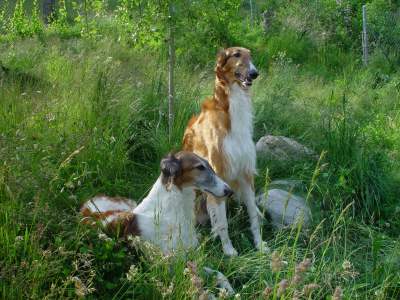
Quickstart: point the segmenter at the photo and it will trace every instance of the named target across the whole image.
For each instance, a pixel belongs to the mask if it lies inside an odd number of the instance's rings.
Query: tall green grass
[[[299,179],[303,184],[298,192],[306,195],[313,212],[313,224],[307,231],[297,228],[274,230],[266,218],[263,225],[263,235],[275,253],[272,257],[255,252],[244,208],[229,202],[230,235],[241,256],[230,258],[223,257],[220,242],[211,238],[209,227],[201,230],[201,246],[186,256],[163,257],[149,245],[108,238],[96,230],[82,225],[78,213],[79,206],[88,198],[98,193],[125,196],[140,201],[158,176],[160,159],[171,150],[180,148],[183,132],[191,115],[199,112],[200,102],[212,93],[214,76],[211,49],[190,52],[200,56],[192,60],[189,54],[179,54],[176,75],[176,109],[172,140],[168,140],[167,115],[166,59],[164,46],[154,49],[134,47],[118,22],[104,15],[83,32],[80,21],[73,25],[62,19],[39,34],[10,34],[1,38],[0,54],[0,294],[3,299],[47,299],[78,298],[85,294],[88,299],[127,299],[194,298],[197,292],[190,274],[185,270],[188,259],[199,266],[211,266],[227,276],[242,299],[263,298],[268,291],[275,300],[278,296],[279,283],[285,279],[291,281],[300,262],[309,257],[312,262],[301,283],[287,287],[284,298],[289,299],[302,292],[305,285],[315,283],[319,285],[310,295],[301,294],[302,299],[330,299],[337,287],[341,287],[345,299],[398,299],[400,292],[400,245],[398,239],[400,211],[397,201],[399,177],[399,110],[400,76],[387,65],[379,54],[373,56],[370,68],[361,68],[352,54],[335,47],[327,47],[311,55],[307,52],[315,46],[315,41],[308,37],[296,44],[289,42],[299,33],[277,32],[267,38],[258,29],[238,40],[239,31],[228,37],[251,48],[255,44],[254,58],[261,72],[252,89],[255,115],[255,140],[267,133],[295,138],[320,153],[324,153],[322,161],[258,161],[257,192],[268,189],[269,180],[286,178]],[[218,295],[214,279],[199,271],[206,288]],[[273,265],[276,260],[280,261],[278,270]]]

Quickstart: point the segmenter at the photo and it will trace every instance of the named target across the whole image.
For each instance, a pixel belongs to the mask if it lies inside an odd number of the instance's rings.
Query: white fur
[[[210,217],[211,225],[214,235],[218,235],[220,237],[223,249],[225,255],[231,256],[235,256],[238,254],[236,250],[233,246],[228,233],[228,226],[226,214],[226,206],[225,201],[219,203],[207,202],[207,210]]]
[[[223,141],[223,151],[227,160],[227,165],[228,169],[227,176],[227,180],[239,180],[239,186],[235,193],[236,197],[243,201],[246,206],[249,215],[250,225],[256,248],[268,252],[268,248],[262,240],[259,221],[259,212],[255,202],[255,196],[250,183],[243,179],[245,174],[252,175],[256,174],[256,149],[252,138],[253,132],[253,115],[251,99],[248,91],[243,89],[235,83],[230,87],[229,104],[229,112],[231,124],[230,131]],[[213,232],[219,235],[223,248],[225,254],[230,256],[238,254],[233,247],[230,239],[229,239],[225,205],[219,205],[208,202],[208,211],[210,216]]]
[[[87,202],[82,208],[87,208],[93,213],[111,211],[117,211],[111,215],[102,220],[102,224],[106,226],[121,216],[117,213],[121,211],[128,212],[132,212],[136,218],[141,238],[150,242],[159,247],[166,254],[176,250],[183,250],[185,251],[198,245],[194,221],[194,209],[195,193],[193,187],[184,188],[181,190],[174,185],[168,191],[161,181],[160,176],[153,186],[147,197],[135,208],[131,203],[123,201],[113,201],[106,196],[95,197]]]
[[[257,73],[257,70],[253,63],[250,61],[250,65],[249,72],[256,71]]]
[[[229,111],[231,126],[229,134],[224,138],[223,145],[223,150],[228,163],[229,170],[228,175],[228,180],[234,180],[244,175],[244,172],[250,174],[256,174],[256,152],[255,145],[252,138],[253,132],[253,113],[251,100],[248,91],[244,90],[235,83],[230,87],[229,104]]]
[[[158,246],[166,253],[180,249],[186,250],[197,246],[198,242],[194,225],[194,206],[195,194],[193,188],[183,188],[182,192],[174,184],[169,192],[162,183],[159,177],[149,194],[139,205],[133,212],[136,216],[141,234],[142,238],[149,241]]]
[[[128,202],[122,201],[110,201],[108,197],[106,196],[97,196],[91,200],[86,203],[83,207],[88,209],[93,212],[103,212],[113,210],[120,210],[122,211],[131,209],[133,205]]]

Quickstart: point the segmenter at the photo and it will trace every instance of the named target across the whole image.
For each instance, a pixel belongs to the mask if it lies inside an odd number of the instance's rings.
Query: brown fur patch
[[[124,213],[119,213],[117,214],[117,218],[107,225],[107,230],[112,233],[119,237],[135,236],[139,236],[141,233],[138,223],[136,215],[134,213],[126,212],[122,212]]]

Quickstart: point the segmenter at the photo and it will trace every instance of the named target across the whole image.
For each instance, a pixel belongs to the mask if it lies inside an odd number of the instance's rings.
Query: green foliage
[[[400,266],[398,234],[400,226],[400,210],[398,206],[400,158],[399,114],[400,78],[398,71],[398,22],[394,1],[372,1],[367,4],[372,52],[370,65],[366,68],[360,66],[360,1],[253,1],[256,11],[271,10],[271,23],[266,33],[258,15],[252,25],[249,21],[249,4],[235,0],[174,2],[173,16],[169,16],[169,2],[127,0],[106,2],[100,1],[59,1],[54,23],[45,28],[42,24],[36,0],[30,13],[28,1],[18,1],[14,8],[3,2],[0,13],[0,197],[0,299],[60,299],[81,297],[84,293],[88,299],[161,299],[194,299],[196,295],[192,277],[185,269],[187,260],[195,261],[199,270],[207,265],[219,270],[227,276],[242,299],[260,298],[268,285],[276,298],[281,279],[292,280],[298,264],[306,258],[312,258],[312,266],[305,274],[301,285],[287,287],[285,298],[293,298],[306,284],[315,283],[321,285],[307,298],[314,299],[330,299],[336,287],[341,286],[345,299],[398,299],[400,294],[398,270]],[[211,239],[209,229],[201,229],[201,246],[186,256],[162,257],[158,251],[146,244],[107,237],[95,228],[83,225],[77,212],[81,203],[95,194],[121,195],[140,201],[159,175],[159,159],[173,149],[179,149],[186,124],[191,115],[198,112],[202,100],[212,93],[214,60],[217,49],[226,45],[240,45],[250,48],[260,73],[252,88],[255,117],[255,140],[267,133],[293,137],[323,154],[321,161],[258,161],[257,191],[268,190],[270,180],[292,178],[305,183],[296,192],[305,194],[313,212],[313,223],[308,230],[291,229],[273,230],[267,220],[263,226],[263,235],[275,253],[273,258],[285,261],[278,270],[272,267],[271,257],[254,252],[247,214],[240,205],[229,203],[229,232],[241,256],[229,259],[222,255],[220,241]],[[176,115],[171,141],[168,136],[165,42],[167,26],[174,25],[177,55],[176,76]],[[200,271],[205,287],[216,294],[215,278],[208,278]]]
[[[25,0],[17,0],[15,6],[13,16],[11,20],[11,29],[15,34],[23,36],[29,36],[33,33],[24,9]]]
[[[3,1],[3,2],[0,8],[0,33],[3,34],[6,32],[7,32],[8,26],[8,18],[7,13],[8,1]]]
[[[58,34],[63,35],[67,34],[69,30],[68,15],[68,13],[65,0],[61,0],[58,4],[58,9],[56,14],[57,16],[53,22],[52,21],[51,26],[55,29]]]
[[[369,38],[373,48],[379,53],[383,54],[392,71],[399,63],[400,51],[399,53],[400,45],[400,18],[398,12],[398,5],[390,1],[381,1],[373,1],[367,5],[369,32]]]

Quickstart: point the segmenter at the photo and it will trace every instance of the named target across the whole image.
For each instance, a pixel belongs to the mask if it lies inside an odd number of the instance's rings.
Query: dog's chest
[[[194,247],[198,244],[194,224],[194,220],[193,215],[195,194],[191,191],[180,191],[176,188],[168,192],[163,187],[156,193],[150,193],[147,199],[147,204],[139,205],[135,212],[137,213],[142,236],[145,240],[149,240],[160,247],[165,253],[181,248],[184,250]],[[157,184],[161,186],[161,182],[158,182]]]
[[[224,139],[223,144],[223,148],[227,165],[227,176],[231,181],[244,173],[253,174],[256,172],[256,156],[255,145],[252,138],[253,130],[253,116],[251,100],[248,93],[235,84],[231,87],[231,91],[229,99],[230,131]]]

